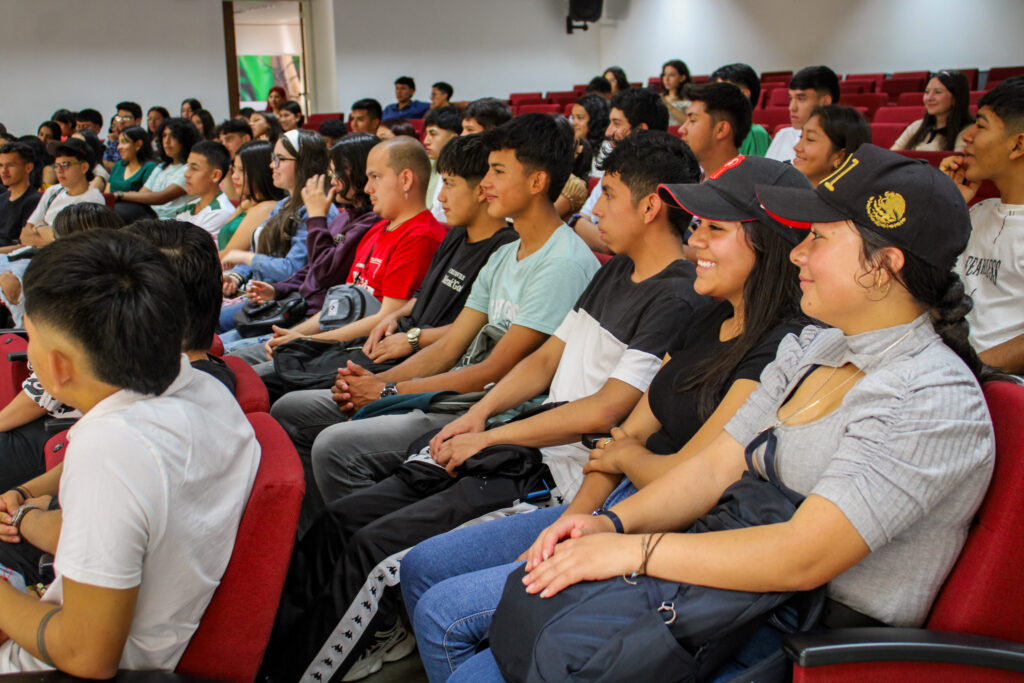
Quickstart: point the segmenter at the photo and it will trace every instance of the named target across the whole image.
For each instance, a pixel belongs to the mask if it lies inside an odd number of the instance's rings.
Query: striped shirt
[[[777,427],[778,470],[783,483],[802,494],[824,496],[842,511],[871,549],[870,555],[829,583],[829,596],[845,605],[894,626],[920,626],[965,541],[969,525],[987,489],[994,462],[994,440],[991,422],[981,389],[971,371],[934,331],[926,314],[907,324],[845,337],[839,329],[805,328],[799,338],[791,335],[781,343],[776,360],[764,370],[759,387],[725,428],[740,443],[747,444],[762,430],[774,424],[780,404],[813,364],[837,368],[848,362],[866,371],[847,393],[839,409],[809,424]],[[909,331],[908,335],[872,364],[868,362]],[[755,459],[762,468],[763,446]]]

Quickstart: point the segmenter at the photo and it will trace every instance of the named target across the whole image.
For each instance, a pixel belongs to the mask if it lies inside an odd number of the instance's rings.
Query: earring
[[[407,190],[404,192],[404,196],[407,201],[409,198],[409,194]]]

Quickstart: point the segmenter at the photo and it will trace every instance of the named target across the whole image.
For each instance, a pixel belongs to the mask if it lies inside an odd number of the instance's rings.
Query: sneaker
[[[364,651],[350,669],[342,680],[346,682],[360,680],[381,670],[383,663],[397,661],[411,654],[416,646],[415,636],[407,630],[400,619],[394,626],[384,631],[376,631],[374,642]]]

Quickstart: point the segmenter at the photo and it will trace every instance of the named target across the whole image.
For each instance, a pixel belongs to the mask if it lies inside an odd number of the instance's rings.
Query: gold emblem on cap
[[[897,228],[906,222],[906,203],[904,198],[901,194],[891,191],[887,191],[882,195],[869,198],[866,207],[866,212],[873,223],[879,227],[889,229]]]

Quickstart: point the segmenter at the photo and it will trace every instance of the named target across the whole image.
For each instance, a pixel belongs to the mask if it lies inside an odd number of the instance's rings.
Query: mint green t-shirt
[[[765,156],[771,143],[771,137],[763,126],[757,124],[753,124],[750,131],[744,140],[738,151],[740,155],[753,156]]]
[[[562,223],[539,250],[521,260],[516,259],[521,240],[516,240],[498,248],[481,270],[472,288],[466,303],[467,307],[488,314],[489,322],[507,329],[514,324],[530,328],[545,334],[553,333],[571,309],[600,265],[592,251],[572,229]]]

